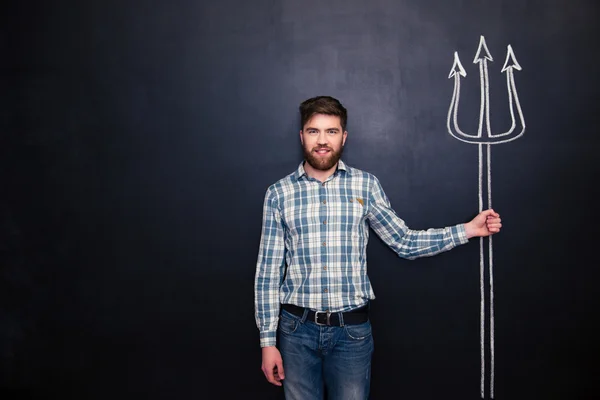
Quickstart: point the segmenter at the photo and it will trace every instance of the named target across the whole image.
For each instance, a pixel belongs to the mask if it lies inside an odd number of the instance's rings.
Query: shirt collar
[[[294,174],[295,179],[298,180],[304,176],[306,176],[306,172],[303,165],[304,165],[304,161],[301,161],[297,169]],[[340,159],[338,163],[337,169],[336,172],[340,171],[344,171],[346,173],[351,174],[351,168],[348,166]]]

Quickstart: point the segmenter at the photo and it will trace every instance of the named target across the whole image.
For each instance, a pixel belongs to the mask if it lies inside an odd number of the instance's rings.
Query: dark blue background
[[[471,62],[482,34],[495,61],[490,64],[492,130],[497,132],[510,126],[505,80],[500,70],[510,43],[523,70],[514,74],[528,129],[519,140],[493,147],[493,204],[504,220],[503,232],[494,238],[496,317],[496,399],[589,399],[598,377],[596,216],[598,173],[598,7],[595,1],[441,1],[251,1],[38,1],[2,3],[0,26],[0,379],[2,398],[125,399],[213,398],[206,391],[217,390],[217,398],[281,398],[281,389],[270,386],[262,376],[258,332],[254,320],[253,288],[264,192],[269,185],[295,169],[300,161],[298,104],[307,97],[324,94],[338,97],[350,111],[345,161],[378,176],[397,213],[413,228],[441,227],[469,220],[477,211],[477,147],[454,140],[445,129],[453,82],[448,76],[456,50],[468,74],[462,86],[460,122],[465,131],[476,130],[479,102],[478,67]],[[411,261],[399,259],[373,235],[368,250],[370,275],[377,297],[372,306],[375,346],[372,391],[373,399],[479,399],[479,248],[476,241],[436,257]]]

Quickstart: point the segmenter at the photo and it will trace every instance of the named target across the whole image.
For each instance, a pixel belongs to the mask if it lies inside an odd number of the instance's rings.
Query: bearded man
[[[490,209],[481,212],[469,222],[443,228],[413,231],[397,216],[377,178],[369,173],[345,164],[341,159],[346,138],[347,111],[338,99],[328,96],[318,96],[303,101],[299,107],[301,119],[300,141],[303,149],[304,159],[295,171],[268,187],[264,198],[262,228],[255,278],[255,314],[262,350],[262,370],[268,382],[283,388],[287,400],[322,400],[327,393],[327,399],[363,400],[369,397],[371,374],[371,361],[374,348],[368,303],[375,298],[367,273],[366,251],[370,228],[400,257],[410,259],[435,255],[466,243],[470,238],[488,236],[501,231],[500,215]]]

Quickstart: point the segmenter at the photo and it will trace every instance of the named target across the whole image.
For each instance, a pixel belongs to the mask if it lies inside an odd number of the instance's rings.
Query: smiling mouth
[[[325,155],[329,153],[330,153],[331,150],[323,148],[315,150],[314,151],[315,153],[319,155]]]

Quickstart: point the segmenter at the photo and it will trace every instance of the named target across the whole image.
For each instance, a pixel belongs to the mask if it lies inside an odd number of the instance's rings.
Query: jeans
[[[325,398],[329,400],[366,400],[369,396],[371,373],[371,362],[374,346],[370,321],[364,323],[339,327],[318,325],[313,321],[306,320],[307,310],[301,318],[282,309],[279,324],[279,349],[282,356],[285,378],[283,382],[284,393],[287,400],[321,400]]]

